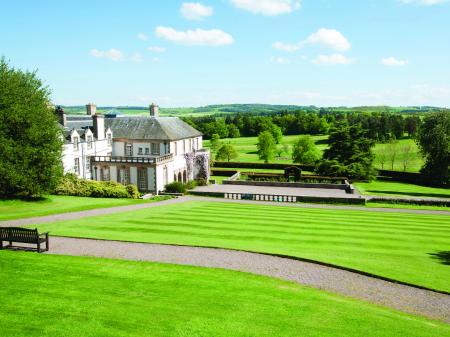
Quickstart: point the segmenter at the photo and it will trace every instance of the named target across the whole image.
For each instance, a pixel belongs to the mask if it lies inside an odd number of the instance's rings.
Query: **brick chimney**
[[[92,103],[88,103],[86,106],[86,109],[87,115],[94,116],[96,113],[96,105]]]
[[[57,106],[55,110],[56,116],[57,114],[58,121],[61,125],[65,127],[67,124],[67,117],[65,111],[63,110],[61,106]]]
[[[154,103],[152,103],[149,108],[150,110],[150,116],[153,117],[159,117],[159,106]]]
[[[93,122],[94,136],[95,136],[97,140],[104,140],[105,138],[105,127],[104,116],[99,114],[96,114],[92,116]]]

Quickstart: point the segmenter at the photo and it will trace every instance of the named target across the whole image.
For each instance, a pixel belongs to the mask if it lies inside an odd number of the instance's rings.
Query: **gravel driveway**
[[[228,269],[273,277],[320,289],[399,310],[408,313],[429,317],[450,323],[450,295],[443,294],[378,279],[339,269],[301,261],[261,254],[221,249],[137,243],[56,237],[50,237],[51,250],[49,254],[56,254],[80,256],[89,256],[158,262]]]

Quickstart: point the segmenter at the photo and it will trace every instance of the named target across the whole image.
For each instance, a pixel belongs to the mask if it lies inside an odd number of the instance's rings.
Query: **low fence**
[[[298,202],[311,203],[338,204],[342,204],[365,205],[366,199],[361,197],[359,198],[323,197],[303,196],[270,195],[262,194],[250,194],[228,193],[213,192],[197,191],[190,191],[190,194],[195,195],[213,197],[237,200],[245,200],[267,202],[273,202],[294,203]]]

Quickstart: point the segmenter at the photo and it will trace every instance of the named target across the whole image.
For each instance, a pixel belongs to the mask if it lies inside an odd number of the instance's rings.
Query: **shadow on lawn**
[[[443,251],[441,252],[433,253],[429,253],[429,254],[433,259],[438,260],[439,260],[441,264],[448,265],[450,265],[450,251]]]
[[[369,189],[371,190],[367,190],[367,192],[379,194],[383,194],[402,195],[408,196],[425,197],[444,198],[450,198],[449,194],[429,193],[407,192],[395,191],[379,190],[375,190]]]

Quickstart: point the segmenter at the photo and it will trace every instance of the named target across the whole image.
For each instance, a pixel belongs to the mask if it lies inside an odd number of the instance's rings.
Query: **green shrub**
[[[186,193],[186,185],[181,182],[174,182],[167,184],[165,187],[165,192],[170,193]]]
[[[196,181],[196,185],[199,186],[207,186],[208,184],[207,180],[203,178],[198,178]]]
[[[140,197],[140,193],[136,185],[134,185],[130,184],[126,186],[126,189],[130,198],[136,199]]]
[[[125,186],[113,181],[96,181],[79,179],[73,174],[66,174],[61,180],[55,190],[55,194],[71,196],[113,198],[139,198],[139,193],[135,185],[131,185]]]
[[[193,189],[197,186],[197,182],[194,180],[192,180],[185,184],[187,190],[192,189]]]

